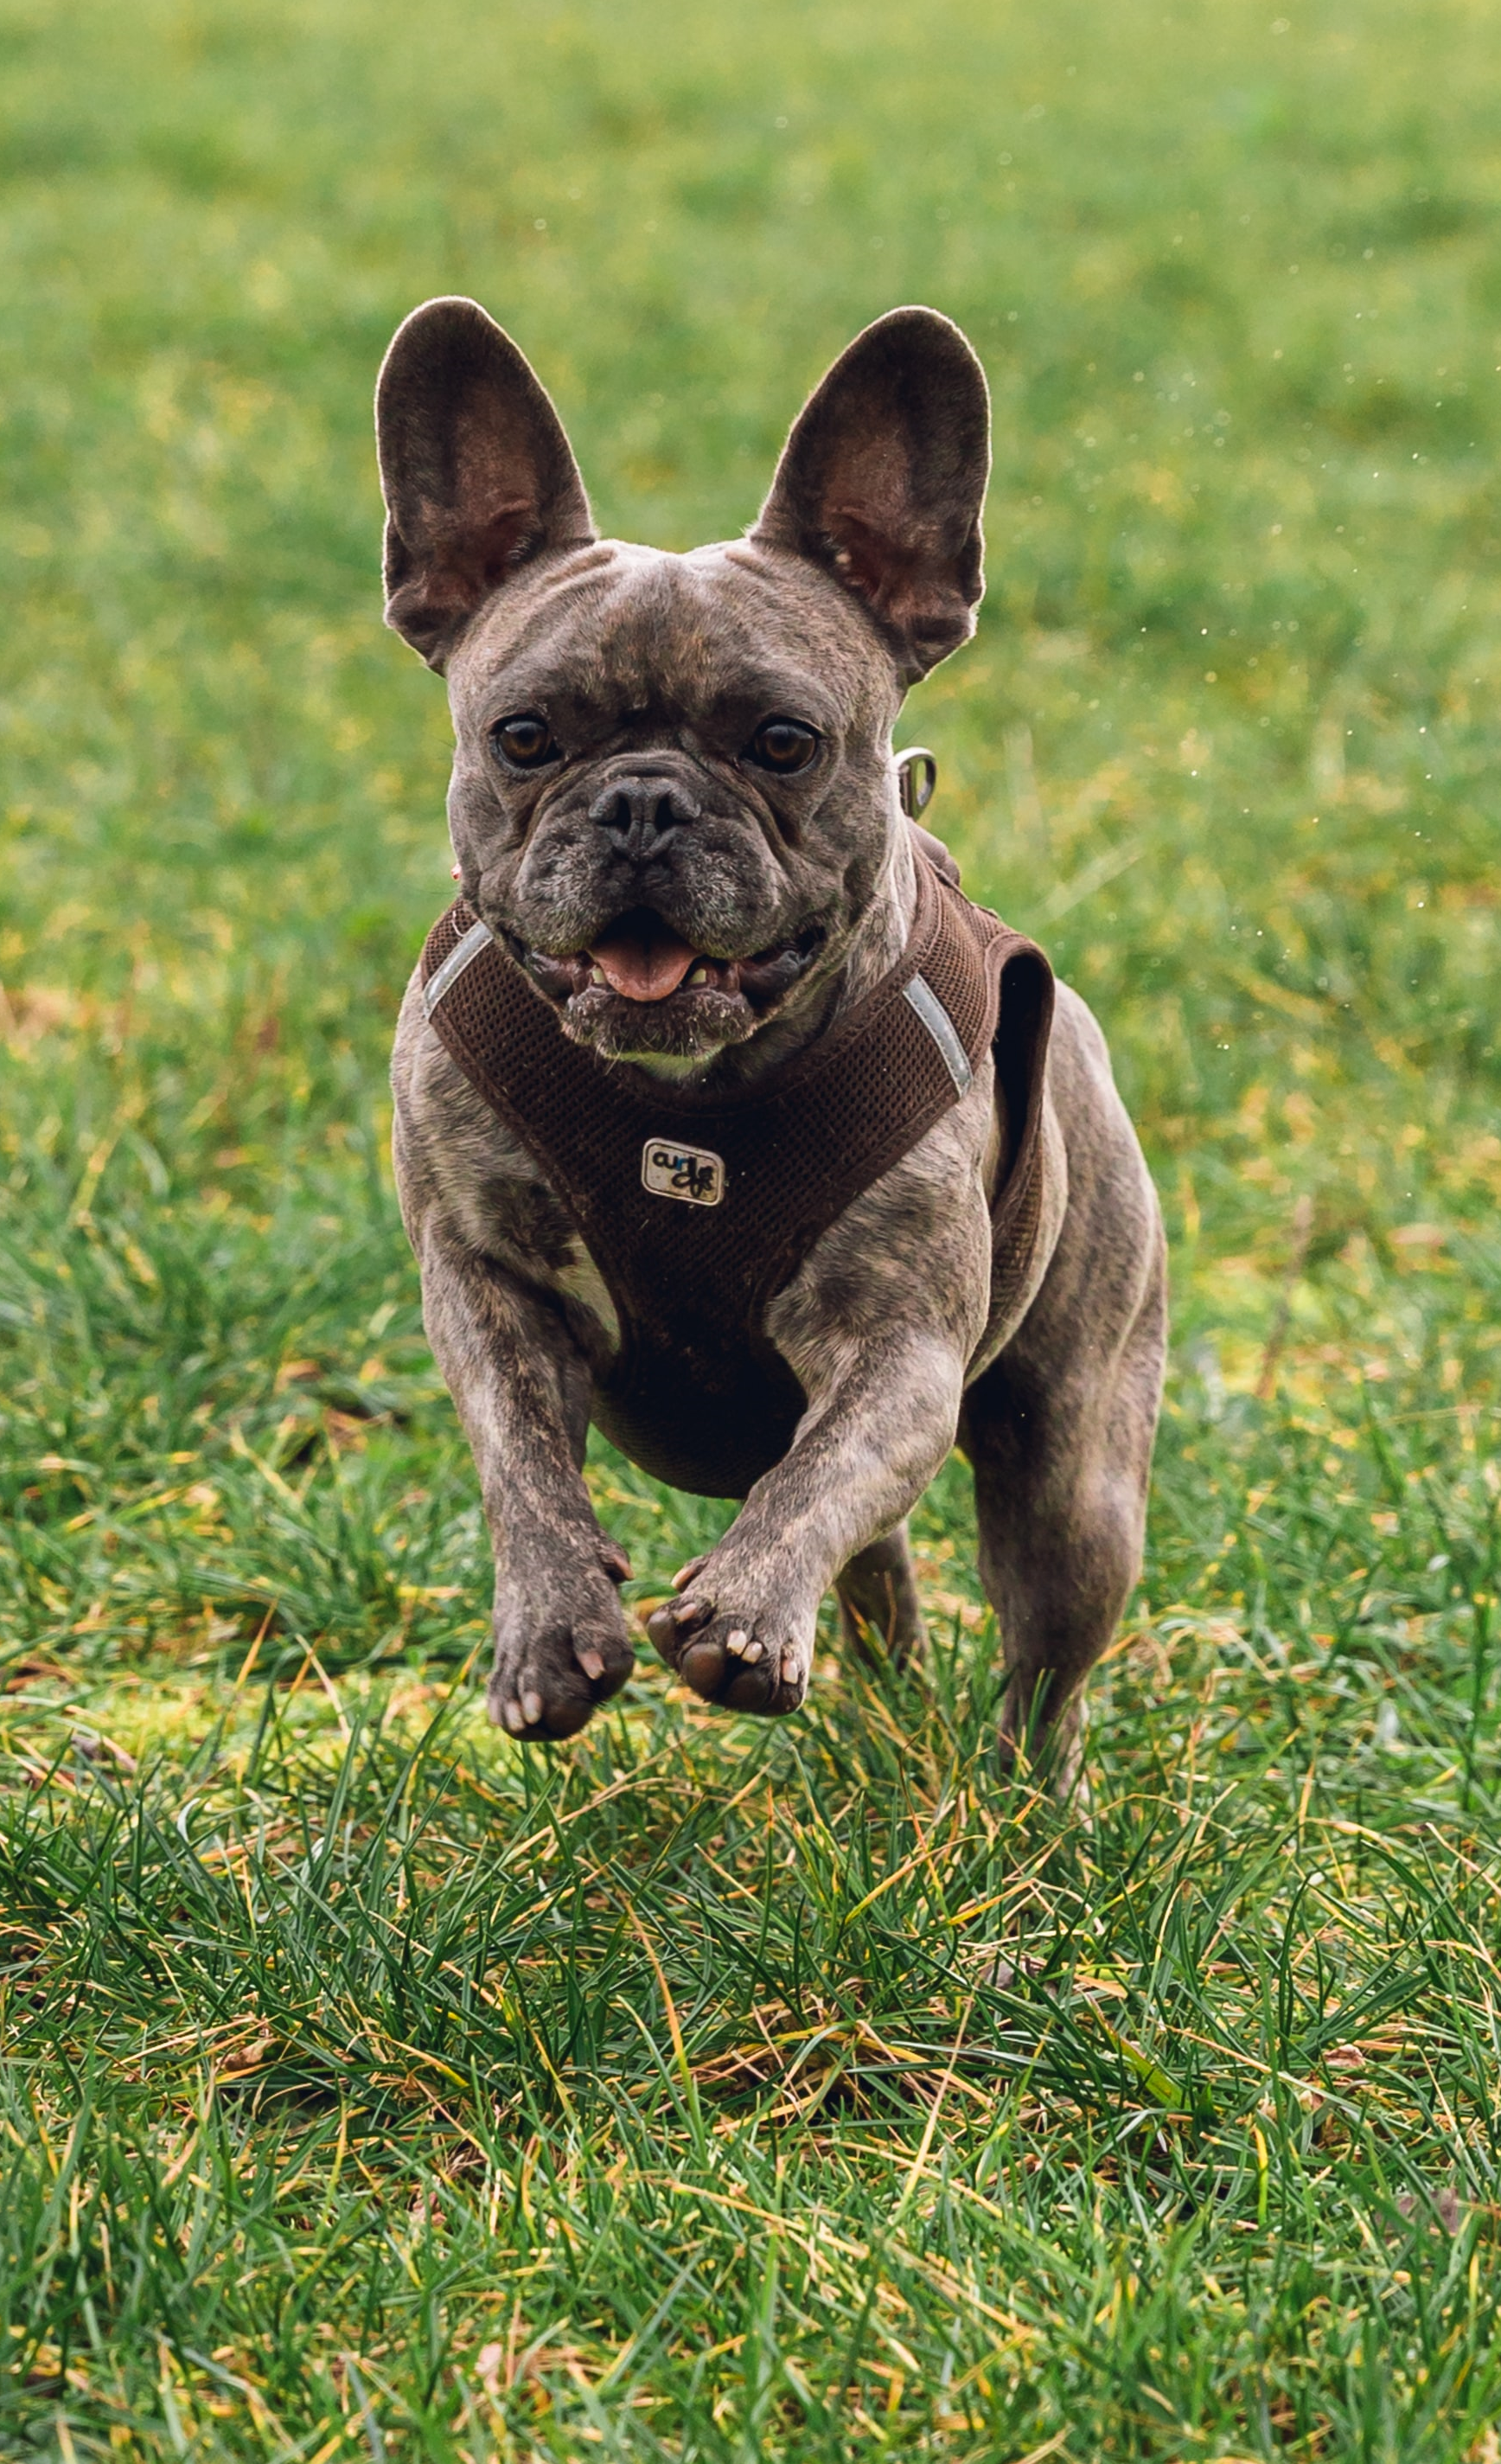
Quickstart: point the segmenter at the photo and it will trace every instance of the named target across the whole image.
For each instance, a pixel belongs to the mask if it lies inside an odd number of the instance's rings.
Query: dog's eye
[[[760,766],[779,775],[791,775],[806,768],[816,755],[820,738],[808,725],[790,719],[772,718],[765,721],[758,727],[747,750],[747,757]]]
[[[497,722],[491,731],[491,741],[500,759],[509,767],[526,770],[534,769],[558,757],[559,751],[547,721],[536,714],[526,713],[508,716]]]

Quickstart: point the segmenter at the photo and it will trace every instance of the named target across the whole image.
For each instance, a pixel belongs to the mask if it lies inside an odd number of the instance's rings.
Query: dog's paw
[[[1004,1779],[1040,1789],[1086,1821],[1091,1815],[1091,1797],[1084,1761],[1087,1716],[1083,1701],[1077,1693],[1053,1717],[1038,1717],[1035,1703],[1031,1720],[1024,1715],[1014,1687],[1006,1699],[997,1745],[997,1767]]]
[[[703,1699],[736,1710],[767,1716],[783,1716],[797,1709],[806,1698],[812,1666],[814,1623],[790,1614],[785,1604],[772,1602],[757,1611],[722,1604],[743,1589],[741,1585],[700,1585],[695,1578],[708,1561],[702,1558],[688,1571],[692,1585],[684,1598],[662,1605],[647,1620],[647,1633],[663,1661]]]
[[[561,1740],[581,1730],[598,1705],[620,1691],[634,1666],[634,1653],[615,1587],[630,1571],[622,1554],[606,1550],[598,1561],[557,1570],[523,1588],[497,1593],[494,1616],[495,1650],[488,1695],[490,1718],[515,1737],[530,1740]]]

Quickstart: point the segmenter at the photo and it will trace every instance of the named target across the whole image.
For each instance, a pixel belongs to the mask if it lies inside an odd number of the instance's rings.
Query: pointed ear
[[[539,554],[590,541],[595,535],[584,487],[557,413],[520,350],[473,300],[450,297],[431,300],[409,315],[394,337],[379,376],[376,407],[380,470],[387,515],[384,554],[387,621],[439,671],[471,617],[515,570]]]
[[[906,306],[869,325],[835,363],[794,426],[752,538],[768,545],[794,550],[827,569],[864,604],[891,649],[903,683],[911,683],[970,636],[983,585],[981,514],[990,466],[988,388],[980,363],[958,327],[932,309]]]

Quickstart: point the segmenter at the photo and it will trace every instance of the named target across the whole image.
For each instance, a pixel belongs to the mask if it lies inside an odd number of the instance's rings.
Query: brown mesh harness
[[[763,1081],[729,1094],[664,1087],[626,1065],[605,1065],[567,1037],[551,1006],[462,898],[431,929],[421,968],[428,1019],[467,1078],[531,1153],[570,1213],[619,1312],[620,1349],[596,1389],[593,1419],[631,1461],[672,1485],[701,1494],[739,1498],[788,1451],[807,1401],[799,1380],[763,1331],[767,1306],[845,1208],[906,1154],[966,1090],[988,1045],[993,1049],[1009,1133],[992,1210],[992,1322],[1021,1292],[1034,1251],[1041,1208],[1043,1076],[1053,1002],[1053,974],[1037,947],[965,898],[920,850],[914,929],[900,962],[828,1032]]]

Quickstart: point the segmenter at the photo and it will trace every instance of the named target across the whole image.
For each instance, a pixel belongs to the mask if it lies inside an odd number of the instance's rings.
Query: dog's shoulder
[[[402,1001],[392,1056],[393,1155],[403,1220],[420,1258],[427,1236],[435,1233],[593,1309],[606,1330],[613,1328],[614,1311],[568,1212],[527,1148],[471,1084],[425,1017],[420,971],[413,974]]]
[[[990,1284],[990,1199],[1002,1141],[991,1060],[984,1056],[965,1095],[942,1114],[911,1148],[849,1203],[817,1242],[768,1310],[767,1332],[798,1370],[829,1347],[867,1340],[880,1330],[925,1317],[969,1352],[983,1331]]]

